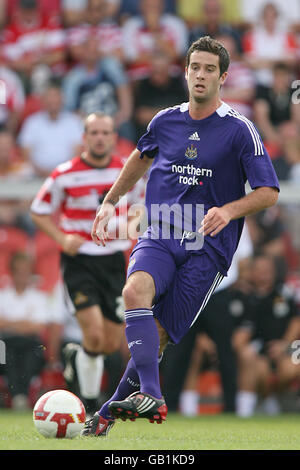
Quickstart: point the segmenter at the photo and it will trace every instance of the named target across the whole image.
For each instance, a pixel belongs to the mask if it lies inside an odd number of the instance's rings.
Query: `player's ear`
[[[220,86],[222,86],[225,82],[226,79],[228,75],[228,72],[227,71],[223,73],[220,77]]]

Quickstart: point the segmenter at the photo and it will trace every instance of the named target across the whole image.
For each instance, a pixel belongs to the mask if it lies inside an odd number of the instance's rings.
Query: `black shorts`
[[[122,291],[126,278],[126,272],[125,259],[122,251],[111,255],[97,256],[80,254],[74,257],[61,253],[61,267],[68,307],[74,312],[78,311],[94,305],[99,305],[104,316],[114,322],[121,323],[124,321],[124,308],[123,304]]]

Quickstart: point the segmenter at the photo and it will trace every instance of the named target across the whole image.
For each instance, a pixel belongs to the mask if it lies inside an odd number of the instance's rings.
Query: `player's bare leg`
[[[98,401],[104,366],[104,355],[113,353],[120,347],[121,341],[124,331],[124,326],[111,321],[103,317],[100,307],[95,305],[78,311],[76,316],[82,332],[83,338],[82,345],[68,344],[64,350],[66,361],[66,366],[64,374],[69,389],[75,393],[80,395],[87,409],[87,414],[93,414],[98,407]]]

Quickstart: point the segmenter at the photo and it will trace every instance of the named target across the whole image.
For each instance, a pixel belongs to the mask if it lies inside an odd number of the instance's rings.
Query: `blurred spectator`
[[[279,180],[284,181],[296,181],[297,177],[297,165],[299,162],[300,147],[299,126],[295,121],[290,120],[280,124],[278,131],[281,137],[281,141],[277,145],[272,142],[265,142],[271,156],[273,165]]]
[[[280,27],[286,30],[292,30],[298,28],[300,19],[300,5],[299,0],[290,0],[286,2],[282,0],[273,0],[270,2],[259,0],[251,0],[251,2],[248,0],[240,0],[240,7],[241,15],[244,21],[248,26],[255,25],[259,22],[261,18],[261,14],[263,9],[267,3],[271,3],[275,6],[279,13],[279,23]]]
[[[28,407],[28,396],[31,379],[40,373],[45,363],[44,350],[41,337],[49,320],[49,315],[47,303],[47,296],[33,287],[32,286],[32,261],[29,256],[24,253],[16,253],[11,260],[11,264],[12,286],[4,289],[0,290],[0,332],[1,338],[5,341],[6,351],[6,359],[5,374],[7,378],[9,391],[12,397],[12,408],[24,408]]]
[[[115,117],[115,121],[118,128],[119,134],[133,140],[135,137],[129,123],[132,116],[132,96],[127,77],[125,72],[120,62],[115,57],[101,57],[99,51],[97,38],[93,37],[88,37],[84,43],[84,47],[85,53],[81,63],[75,66],[66,76],[63,84],[66,108],[71,111],[76,111],[84,116],[96,111],[101,111]]]
[[[121,24],[122,24],[128,19],[132,17],[140,14],[140,0],[111,0],[111,2],[115,2],[120,4],[119,7],[119,16]],[[163,0],[163,9],[164,13],[176,14],[176,0]]]
[[[254,104],[254,119],[262,134],[266,144],[272,146],[272,152],[280,152],[284,139],[284,135],[285,127],[281,133],[282,124],[292,121],[300,128],[300,108],[298,104],[293,104],[292,97],[292,87],[291,89],[292,76],[290,68],[284,63],[274,63],[273,70],[273,78],[271,86],[258,85],[257,89],[256,98]]]
[[[31,78],[34,73],[44,74],[49,77],[50,73],[61,74],[64,72],[65,49],[65,35],[57,20],[57,17],[44,16],[39,9],[37,0],[19,0],[15,15],[3,32],[3,46],[2,53],[8,65],[18,72],[24,82],[27,93],[33,92]]]
[[[240,35],[237,29],[234,29],[230,24],[223,22],[223,15],[222,4],[220,0],[203,0],[203,4],[202,8],[203,14],[203,18],[202,22],[191,31],[190,38],[190,44],[199,38],[199,37],[208,35],[214,38],[218,35],[228,35],[232,37],[235,42],[235,44],[237,51],[241,51],[241,46]]]
[[[7,6],[6,4],[7,0],[6,1],[6,2],[4,1],[0,3],[0,26],[1,32],[6,23],[8,15],[7,14]]]
[[[275,206],[271,208],[263,211],[258,214],[247,217],[249,231],[254,247],[254,254],[263,253],[277,257],[284,257],[285,253],[285,247],[284,238],[285,228],[282,221],[279,206]]]
[[[137,82],[135,101],[135,119],[138,137],[142,135],[146,130],[148,124],[156,113],[162,109],[179,104],[187,100],[187,95],[184,81],[181,75],[173,77],[170,73],[170,60],[166,54],[162,53],[154,53],[151,59],[149,77],[148,77]]]
[[[177,14],[186,22],[189,28],[193,28],[200,24],[203,24],[205,19],[204,4],[204,0],[177,0],[176,5]],[[221,12],[221,23],[233,26],[240,26],[241,21],[240,6],[240,0],[220,0]]]
[[[113,19],[117,20],[117,19],[119,16],[122,0],[106,0],[107,6],[107,18]]]
[[[1,60],[0,65],[0,81],[1,85],[0,90],[0,126],[4,126],[8,129],[15,133],[17,131],[25,104],[25,91],[22,82],[17,74],[4,65]]]
[[[217,369],[220,373],[223,391],[223,408],[225,412],[231,412],[235,410],[236,376],[237,372],[234,353],[232,349],[231,338],[234,329],[244,321],[242,314],[247,307],[247,294],[236,284],[239,277],[239,263],[245,261],[249,262],[253,249],[247,226],[245,224],[241,237],[240,243],[227,276],[216,290],[202,313],[181,343],[171,347],[165,351],[162,364],[163,372],[164,395],[169,409],[175,412],[179,406],[182,413],[190,416],[198,414],[199,394],[196,385],[198,381],[198,376],[202,366]]]
[[[19,150],[16,145],[15,139],[12,133],[5,129],[0,129],[0,185],[3,182],[10,185],[17,185],[19,181],[23,181],[32,177],[32,167],[22,159]],[[30,203],[23,199],[14,199],[2,197],[0,203],[0,225],[18,227],[23,229],[27,228],[27,223],[28,217],[27,213]]]
[[[79,25],[84,22],[86,18],[86,14],[87,0],[61,0],[62,16],[62,21],[65,28],[71,28],[75,26]]]
[[[56,21],[60,19],[60,0],[38,0],[38,7],[41,14],[50,18],[54,17]],[[18,8],[19,0],[4,0],[0,3],[4,5],[6,15],[6,19],[9,20],[13,18],[17,14]]]
[[[70,112],[63,110],[63,96],[59,85],[53,82],[49,84],[43,95],[43,99],[44,109],[29,116],[24,122],[19,135],[19,141],[24,157],[32,166],[36,175],[42,177],[46,177],[58,164],[66,161],[76,154],[81,147],[81,141],[83,130],[82,122],[78,116]]]
[[[21,158],[20,152],[16,145],[14,137],[12,133],[4,128],[5,129],[0,129],[0,178],[4,178],[12,180],[24,179],[24,177],[28,177],[32,175],[31,167]]]
[[[99,52],[102,57],[111,55],[116,56],[119,60],[123,61],[124,57],[122,31],[114,19],[108,17],[108,4],[107,0],[88,0],[84,19],[85,21],[67,30],[67,42],[70,53],[73,60],[80,62],[84,59],[85,51],[85,43],[88,38],[91,37],[98,40],[98,44]]]
[[[296,184],[300,184],[300,139],[299,137],[297,138],[289,141],[286,145],[286,157],[291,165],[289,176],[289,181]]]
[[[300,329],[300,318],[296,303],[289,291],[277,283],[275,262],[273,258],[265,255],[256,257],[253,264],[253,277],[254,293],[252,297],[252,306],[251,311],[247,312],[248,318],[248,324],[236,330],[233,339],[233,344],[238,358],[239,376],[239,391],[237,395],[237,414],[243,417],[251,416],[255,410],[258,392],[264,399],[264,409],[267,413],[274,414],[278,413],[280,409],[277,395],[287,389],[295,379],[300,379],[300,365],[293,363],[291,356],[293,352],[292,344],[295,339],[299,339]]]
[[[272,70],[275,63],[280,61],[291,67],[295,67],[296,63],[297,43],[295,36],[286,30],[281,28],[279,24],[279,15],[277,7],[271,3],[266,3],[261,14],[260,21],[248,32],[243,36],[243,49],[245,54],[245,58],[254,71],[257,83],[267,86],[271,86],[273,78]]]
[[[64,26],[68,28],[79,25],[86,21],[86,16],[88,6],[89,0],[62,0],[62,14]],[[105,19],[112,19],[118,16],[121,0],[105,0]],[[89,14],[93,12],[91,8]],[[98,13],[95,9],[96,17]],[[93,2],[96,6],[97,2]],[[99,4],[104,2],[100,1]]]
[[[142,0],[139,2],[140,14],[128,19],[123,26],[125,50],[125,58],[127,62],[129,76],[134,80],[140,79],[149,76],[149,72],[151,61],[151,57],[154,52],[163,52],[168,55],[172,65],[171,71],[174,73],[181,71],[182,59],[186,51],[188,44],[187,29],[185,23],[178,17],[172,14],[164,13],[164,1],[160,0]]]
[[[252,115],[253,100],[255,95],[255,83],[252,70],[245,64],[237,50],[236,42],[230,34],[225,34],[216,37],[224,46],[230,54],[230,58],[229,73],[224,84],[223,83],[221,94],[222,99],[240,113],[251,119]]]

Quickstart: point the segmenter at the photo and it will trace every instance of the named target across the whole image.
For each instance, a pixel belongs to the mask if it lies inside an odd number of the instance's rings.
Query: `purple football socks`
[[[152,310],[144,309],[125,310],[126,328],[126,335],[129,349],[137,371],[140,381],[140,391],[147,393],[159,399],[162,396],[160,387],[158,358],[159,350],[159,336]]]

